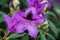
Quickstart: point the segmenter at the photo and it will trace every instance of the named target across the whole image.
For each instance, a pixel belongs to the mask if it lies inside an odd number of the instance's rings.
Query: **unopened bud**
[[[43,30],[48,31],[49,27],[49,25],[48,21],[44,20],[46,21],[41,25],[43,26]]]
[[[13,0],[14,8],[16,8],[19,4],[20,3],[19,0]]]
[[[14,0],[11,0],[10,5],[9,3],[10,8],[14,8],[13,1]]]

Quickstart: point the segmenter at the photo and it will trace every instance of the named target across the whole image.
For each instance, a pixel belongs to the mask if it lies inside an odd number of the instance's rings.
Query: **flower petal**
[[[42,13],[42,14],[35,16],[35,19],[37,19],[33,21],[37,24],[38,22],[38,24],[42,24],[44,21],[46,17],[46,15]]]
[[[29,6],[34,6],[34,3],[33,5],[34,1],[35,0],[25,0],[27,1]]]
[[[14,22],[12,25],[12,20],[8,15],[4,14],[4,21],[7,23],[8,27],[8,31],[11,32],[12,32],[12,30],[11,27],[12,29]]]
[[[41,0],[27,0],[29,6],[33,6],[37,4],[34,4],[37,2],[39,4],[38,7],[40,4]]]
[[[49,10],[51,7],[50,0],[46,0],[45,2],[45,0],[40,3],[43,5],[45,5],[43,4],[48,5]]]
[[[39,8],[39,7],[41,4],[41,0],[34,0],[34,7]]]
[[[23,24],[25,23],[17,23],[19,24],[15,25],[16,31],[16,33],[22,33],[27,29],[24,27],[27,27]]]
[[[16,29],[16,33],[21,33],[25,31],[25,21],[27,21],[23,18],[24,16],[24,12],[17,11],[13,14],[12,19],[14,20],[15,18],[16,22],[16,25],[13,27]]]
[[[60,5],[60,0],[54,0],[54,2]]]
[[[38,9],[37,10],[37,14],[39,14],[43,11],[46,4],[42,4],[44,5],[40,5],[42,6]]]
[[[23,17],[25,16],[25,13],[21,11],[15,11],[14,14],[18,14]]]
[[[4,20],[9,26],[11,23],[11,19],[8,15],[4,14]]]
[[[24,17],[24,12],[16,11],[13,15],[13,17],[18,21],[22,21],[26,19],[22,18]],[[23,20],[21,20],[21,19],[22,19]]]
[[[27,8],[25,12],[25,18],[31,11],[33,16],[34,17],[37,13],[36,12],[36,8],[32,7],[28,8]]]
[[[35,24],[31,22],[31,24],[27,24],[27,29],[29,33],[28,33],[31,37],[36,38],[38,33],[38,30]]]

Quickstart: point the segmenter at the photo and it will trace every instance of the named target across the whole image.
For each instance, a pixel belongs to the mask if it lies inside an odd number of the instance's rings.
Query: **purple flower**
[[[26,30],[28,30],[28,34],[34,38],[36,38],[38,33],[38,30],[36,26],[37,22],[38,24],[42,24],[44,22],[45,16],[44,14],[41,14],[41,16],[37,15],[36,11],[37,10],[33,7],[26,9],[25,13],[23,12],[16,11],[14,14],[14,16],[17,20],[19,23],[14,27],[16,27],[16,31],[17,33],[21,33],[25,31]]]
[[[9,17],[8,15],[4,14],[4,21],[7,23],[8,27],[8,32],[14,32],[15,31],[14,26],[16,24],[16,20],[13,19],[13,17]]]
[[[27,0],[27,2],[30,8],[32,6],[36,8],[38,12],[39,11],[43,11],[46,5],[47,5],[50,10],[51,7],[50,2],[47,0],[48,1],[44,0],[43,1],[41,0]],[[42,8],[42,6],[43,6],[43,7]]]
[[[55,3],[60,4],[60,0],[54,0]]]
[[[33,7],[27,8],[25,12],[19,11],[14,12],[14,13],[11,18],[9,16],[5,15],[4,16],[5,23],[6,21],[8,25],[8,29],[11,33],[11,31],[18,33],[22,33],[26,30],[27,30],[29,35],[34,38],[36,38],[38,33],[38,27],[37,29],[36,24],[42,24],[43,23],[46,16],[46,15],[42,13],[43,14],[38,15],[36,12],[36,8]]]
[[[39,6],[41,2],[41,0],[26,0],[29,6]]]

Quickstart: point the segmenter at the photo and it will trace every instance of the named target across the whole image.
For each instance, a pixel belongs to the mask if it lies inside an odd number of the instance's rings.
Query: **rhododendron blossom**
[[[25,12],[19,11],[15,11],[13,15],[12,16],[12,17],[7,16],[9,15],[4,15],[4,19],[6,23],[7,21],[8,27],[9,32],[13,32],[20,33],[24,32],[26,29],[28,32],[28,34],[34,38],[36,38],[38,33],[38,28],[37,30],[36,24],[42,24],[43,23],[45,18],[46,18],[46,15],[42,13],[41,16],[37,14],[36,9],[37,8],[32,7],[28,8],[27,8]]]

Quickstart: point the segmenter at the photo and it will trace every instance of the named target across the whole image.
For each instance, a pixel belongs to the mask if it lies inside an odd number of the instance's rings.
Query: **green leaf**
[[[60,34],[60,28],[57,28],[57,29]]]
[[[28,6],[26,0],[20,0],[20,3],[21,1],[24,6]]]
[[[29,40],[29,37],[27,33],[22,39],[23,40]]]
[[[4,17],[3,19],[4,12],[0,11],[0,23],[3,22],[3,21]]]
[[[46,40],[45,35],[44,35],[42,30],[40,30],[40,36],[41,40]]]
[[[22,5],[21,10],[25,10],[28,6],[28,2],[27,4],[26,0],[20,0],[20,2]]]
[[[54,3],[52,3],[53,8],[57,13],[60,17],[60,5],[58,5]]]
[[[50,28],[55,35],[58,36],[58,32],[56,26],[50,21],[49,20]]]
[[[20,34],[13,33],[15,34],[11,34],[8,38],[8,39],[12,39],[24,36],[26,33]]]
[[[0,5],[2,5],[6,7],[8,7],[8,2],[7,4],[8,0],[0,0]]]
[[[0,40],[2,40],[2,37],[0,35]]]
[[[47,33],[47,34],[52,40],[56,40],[55,39],[51,34]]]
[[[58,8],[54,8],[57,13],[58,16],[60,16],[60,9]]]
[[[47,11],[47,14],[52,16],[56,18],[57,18],[55,14],[53,12],[49,11]]]
[[[57,3],[52,3],[51,5],[56,8],[59,8],[60,10],[60,5],[55,4]]]

